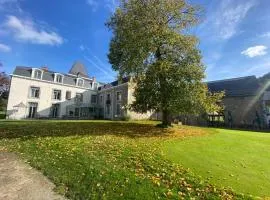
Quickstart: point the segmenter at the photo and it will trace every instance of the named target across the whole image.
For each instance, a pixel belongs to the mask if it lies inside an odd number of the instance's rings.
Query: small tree
[[[140,112],[145,112],[150,110],[161,111],[163,115],[162,123],[165,127],[171,124],[171,118],[172,114],[184,113],[195,114],[206,111],[213,108],[220,108],[215,103],[221,95],[211,94],[209,93],[206,86],[203,82],[205,69],[201,61],[201,54],[197,47],[198,43],[198,39],[193,36],[185,34],[186,29],[193,26],[199,22],[201,8],[190,5],[184,0],[122,0],[119,7],[106,25],[113,31],[113,37],[110,43],[110,51],[108,56],[114,70],[118,71],[121,76],[130,76],[134,77],[137,84],[134,95],[136,99],[132,105],[133,110]]]

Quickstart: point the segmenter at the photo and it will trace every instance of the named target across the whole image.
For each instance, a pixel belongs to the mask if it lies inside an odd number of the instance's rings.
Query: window
[[[70,115],[68,116],[74,116],[74,111],[73,110],[69,110],[68,114]]]
[[[35,69],[34,72],[34,78],[39,79],[43,78],[42,77],[42,71],[37,69]]]
[[[89,108],[87,107],[82,107],[80,110],[80,117],[88,117],[89,113]]]
[[[94,113],[94,108],[93,107],[89,107],[89,113]]]
[[[103,96],[101,94],[100,99],[100,104],[103,104]]]
[[[117,104],[116,109],[116,114],[117,116],[121,115],[121,104]]]
[[[97,95],[91,95],[91,102],[92,104],[96,104],[97,102]]]
[[[32,102],[28,104],[28,118],[33,118],[37,117],[37,111],[38,103],[32,103]]]
[[[71,100],[71,91],[66,91],[66,100]]]
[[[30,90],[30,97],[33,98],[39,98],[40,96],[40,88],[38,87],[31,87]]]
[[[110,94],[107,94],[106,104],[111,104],[111,101]]]
[[[81,93],[76,93],[75,102],[80,103],[78,102],[83,102],[83,94]]]
[[[94,89],[96,90],[98,86],[98,84],[96,83],[94,83]]]
[[[117,92],[116,94],[117,98],[116,96],[117,101],[121,101],[121,96],[122,98],[121,93],[122,92]]]
[[[79,117],[80,115],[80,108],[75,108],[75,114],[74,112],[75,117]]]
[[[61,100],[61,90],[53,90],[53,99],[56,100]]]
[[[52,104],[50,116],[53,118],[55,118],[59,117],[60,111],[60,104]]]
[[[108,103],[106,106],[106,111],[107,115],[110,115],[110,105]]]
[[[63,75],[60,74],[56,74],[55,77],[55,82],[59,83],[63,83]]]
[[[84,80],[79,78],[77,80],[77,86],[78,86],[82,87],[84,82]]]

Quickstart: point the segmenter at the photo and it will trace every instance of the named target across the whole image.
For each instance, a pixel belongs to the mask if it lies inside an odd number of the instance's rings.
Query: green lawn
[[[219,129],[218,134],[214,134],[207,136],[190,138],[183,140],[178,139],[168,142],[165,147],[166,156],[174,162],[181,164],[186,168],[190,168],[195,174],[202,176],[203,179],[208,179],[212,183],[219,186],[231,187],[236,191],[242,193],[250,194],[258,196],[270,196],[270,133],[264,133],[241,131],[227,130]]]
[[[234,166],[234,162],[227,162],[229,155],[223,158],[224,150],[215,143],[220,145],[220,141],[243,144],[239,139],[246,138],[248,152],[252,151],[256,139],[258,143],[257,154],[246,159],[254,159],[261,164],[263,169],[267,170],[267,158],[261,158],[267,155],[263,145],[267,145],[267,135],[263,134],[249,133],[230,134],[216,131],[211,129],[204,129],[182,126],[178,126],[168,129],[161,129],[156,127],[156,122],[145,121],[141,122],[80,121],[0,121],[0,151],[9,151],[17,153],[34,167],[41,171],[56,184],[56,191],[71,199],[192,199],[248,199],[253,198],[239,193],[243,191],[234,187],[235,191],[210,184],[205,177],[199,178],[204,173],[197,171],[193,167],[191,172],[188,168],[197,165],[204,169],[214,174],[214,168],[208,159],[207,152],[214,152],[215,156],[210,156],[213,163],[214,157],[222,158],[218,163],[223,167]],[[254,174],[250,174],[250,179],[255,180],[254,188],[261,184],[267,187],[266,179],[261,179],[260,168],[252,164]],[[225,150],[237,162],[245,156],[239,156],[242,147],[238,145],[230,145]],[[237,177],[243,170],[229,172],[232,176]],[[197,157],[197,164],[191,163],[190,157]],[[200,141],[209,147],[207,151],[200,145]],[[264,192],[251,194],[270,195],[265,189]],[[234,182],[230,181],[227,186],[235,186]],[[241,181],[238,185],[248,184]],[[208,145],[207,141],[212,142],[213,145]],[[265,171],[269,180],[269,172]],[[241,162],[247,166],[251,166],[247,163]],[[198,175],[194,175],[193,170]]]

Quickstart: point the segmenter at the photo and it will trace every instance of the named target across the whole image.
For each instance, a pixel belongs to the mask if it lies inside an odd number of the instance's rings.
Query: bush
[[[129,115],[123,115],[125,116],[121,117],[121,120],[124,121],[130,121],[131,120],[131,116]]]
[[[0,119],[5,119],[6,117],[6,116],[4,113],[0,113]]]

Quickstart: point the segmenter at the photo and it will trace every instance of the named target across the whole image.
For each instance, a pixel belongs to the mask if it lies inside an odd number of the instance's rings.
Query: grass
[[[199,175],[204,179],[220,187],[230,187],[241,193],[250,194],[257,196],[270,196],[270,133],[264,133],[218,129],[219,134],[214,134],[202,137],[195,137],[182,140],[177,139],[167,143],[165,147],[166,157],[170,159],[174,162],[178,163],[187,168],[190,168],[195,174]]]
[[[164,149],[168,152],[174,150],[167,148],[169,144],[175,145],[175,154],[181,153],[181,149],[179,149],[177,144],[182,145],[187,141],[194,139],[199,142],[202,139],[218,135],[215,130],[204,129],[181,126],[177,126],[169,129],[161,129],[156,127],[156,122],[142,121],[144,122],[121,122],[99,121],[0,121],[0,151],[11,151],[17,153],[34,167],[41,171],[56,184],[56,191],[71,199],[185,199],[248,199],[253,198],[222,187],[217,187],[208,183],[205,179],[193,174],[191,171],[168,159],[176,160],[174,158],[163,153]]]

